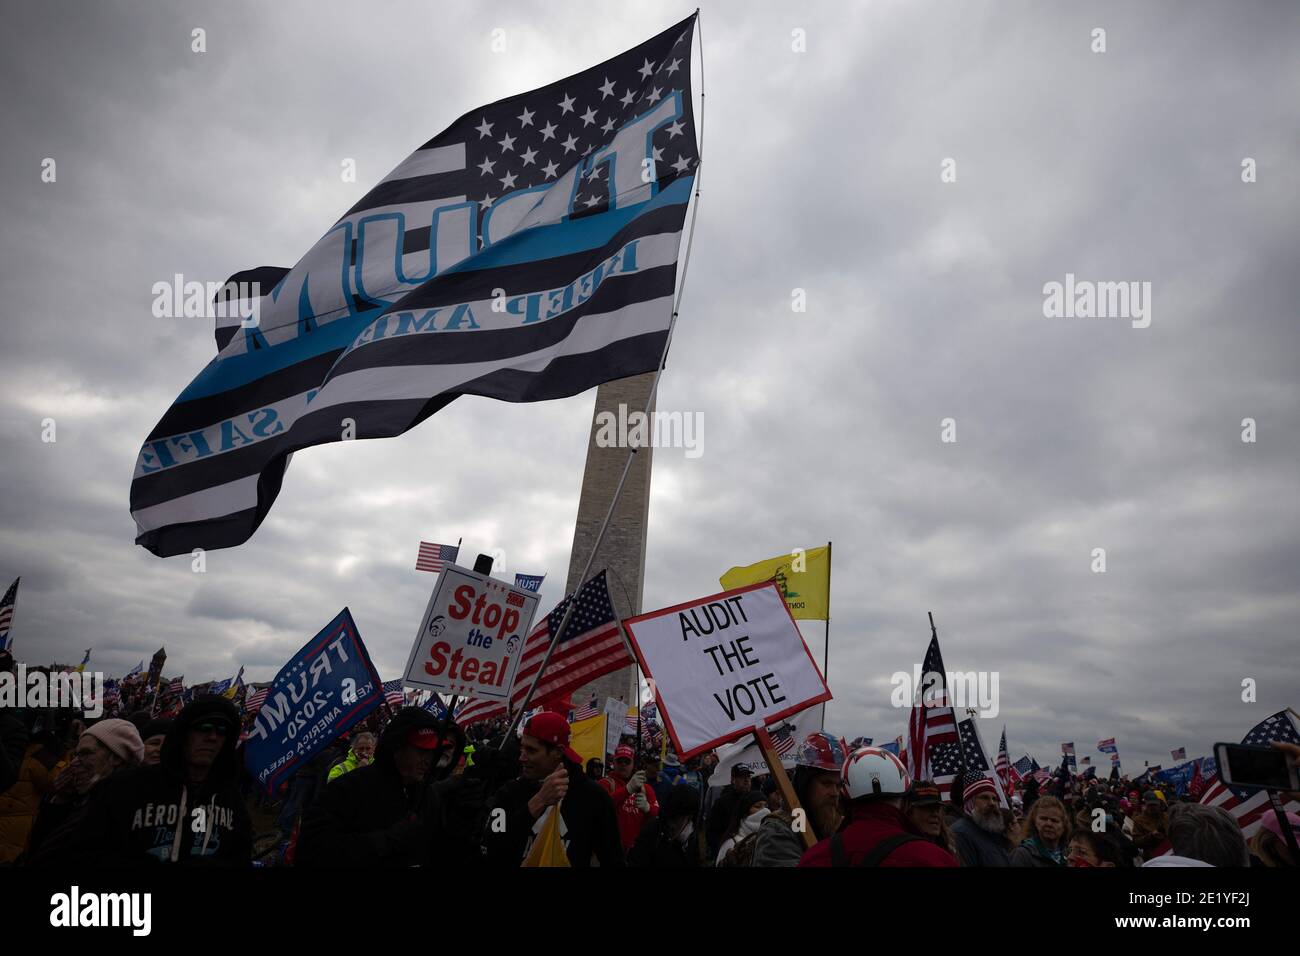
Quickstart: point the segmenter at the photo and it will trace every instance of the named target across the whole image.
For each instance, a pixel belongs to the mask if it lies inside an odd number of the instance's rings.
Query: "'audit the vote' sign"
[[[629,619],[623,623],[644,670],[654,680],[660,708],[676,751],[684,759],[753,731],[756,725],[779,720],[832,697],[775,583],[763,582]]]
[[[414,641],[403,682],[408,686],[492,700],[507,700],[539,600],[537,595],[456,565],[447,565],[437,581]]]

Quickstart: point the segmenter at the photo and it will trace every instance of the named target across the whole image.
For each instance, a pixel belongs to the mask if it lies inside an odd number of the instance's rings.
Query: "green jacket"
[[[350,749],[345,759],[330,769],[327,779],[327,783],[332,782],[341,776],[355,769],[360,765],[357,755]]]

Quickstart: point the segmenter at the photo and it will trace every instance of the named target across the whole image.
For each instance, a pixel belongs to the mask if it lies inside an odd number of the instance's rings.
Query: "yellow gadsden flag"
[[[561,835],[560,827],[561,817],[558,806],[552,806],[546,811],[547,815],[522,865],[526,867],[571,867]]]
[[[776,557],[744,567],[733,567],[720,578],[721,585],[727,590],[774,579],[782,591],[788,608],[795,619],[827,620],[829,611],[830,547],[819,547]]]
[[[595,758],[604,762],[606,741],[606,717],[602,714],[585,720],[575,721],[571,724],[571,733],[570,746],[581,756],[584,767],[589,760]]]

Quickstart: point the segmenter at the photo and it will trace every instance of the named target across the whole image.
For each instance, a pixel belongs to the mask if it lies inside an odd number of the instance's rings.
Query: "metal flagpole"
[[[565,634],[582,588],[587,582],[591,569],[617,505],[636,454],[640,449],[633,444],[605,517],[602,522],[587,560],[556,633],[551,635],[545,656],[526,695],[514,714],[501,744],[512,736],[535,693],[560,637]],[[665,341],[643,414],[647,421],[654,404],[658,386],[667,358],[684,291],[692,247],[700,195],[700,180],[703,163],[704,111],[703,41],[698,7],[696,13],[696,28],[700,33],[700,66],[699,157],[696,168],[692,210],[681,274]],[[638,715],[639,711],[639,689],[638,685]]]
[[[830,613],[829,609],[830,601],[830,579],[832,567],[832,542],[828,541],[827,549],[828,569],[827,576],[826,613],[824,639],[823,678],[829,684],[829,633]],[[822,730],[825,731],[825,711],[827,706],[824,701],[821,708],[822,714]]]

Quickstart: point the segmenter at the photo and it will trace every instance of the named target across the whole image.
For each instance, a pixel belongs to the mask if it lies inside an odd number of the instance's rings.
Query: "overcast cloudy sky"
[[[1265,714],[1300,702],[1300,419],[1298,296],[1300,7],[1272,2],[1222,4],[1189,17],[1180,3],[823,3],[807,5],[704,3],[705,159],[695,248],[660,408],[704,413],[704,455],[656,451],[646,569],[646,609],[714,592],[726,568],[834,539],[829,726],[847,736],[895,737],[907,714],[889,707],[890,675],[920,660],[934,611],[948,668],[999,672],[1001,714],[982,729],[991,748],[1005,721],[1013,751],[1049,759],[1063,739],[1092,754],[1098,738],[1116,736],[1127,769],[1238,738]],[[548,572],[543,608],[562,597],[593,394],[528,406],[464,397],[401,439],[329,445],[297,454],[271,515],[247,545],[208,554],[206,574],[135,547],[127,490],[141,440],[214,351],[209,320],[153,318],[151,286],[178,273],[207,282],[257,264],[292,265],[342,212],[415,148],[469,109],[594,65],[688,15],[694,3],[277,3],[7,3],[2,57],[5,145],[0,157],[0,267],[6,311],[0,329],[0,587],[23,575],[13,635],[20,659],[74,661],[90,646],[94,668],[118,675],[162,645],[189,683],[230,676],[241,662],[262,681],[347,604],[384,676],[398,676],[434,578],[412,570],[417,541],[464,541],[468,553],[503,548],[508,571]],[[1152,283],[1150,328],[1119,318],[1044,318],[1043,285],[1066,277]],[[940,442],[940,421],[955,418],[957,442]],[[206,29],[207,53],[191,52],[192,28]],[[1244,417],[1257,420],[1258,442],[1241,442]],[[1258,681],[1258,702],[1242,702],[1242,679]],[[57,182],[41,182],[43,158],[57,160]],[[1258,182],[1242,183],[1243,158],[1255,159]],[[956,160],[957,182],[940,182],[944,158]],[[340,181],[345,158],[356,159],[357,182]],[[1094,27],[1106,29],[1106,52],[1092,53]],[[807,312],[791,311],[794,288],[806,290]],[[57,442],[41,441],[44,418],[55,419]],[[1090,570],[1097,547],[1106,548],[1106,573]],[[804,628],[820,659],[821,625]]]

